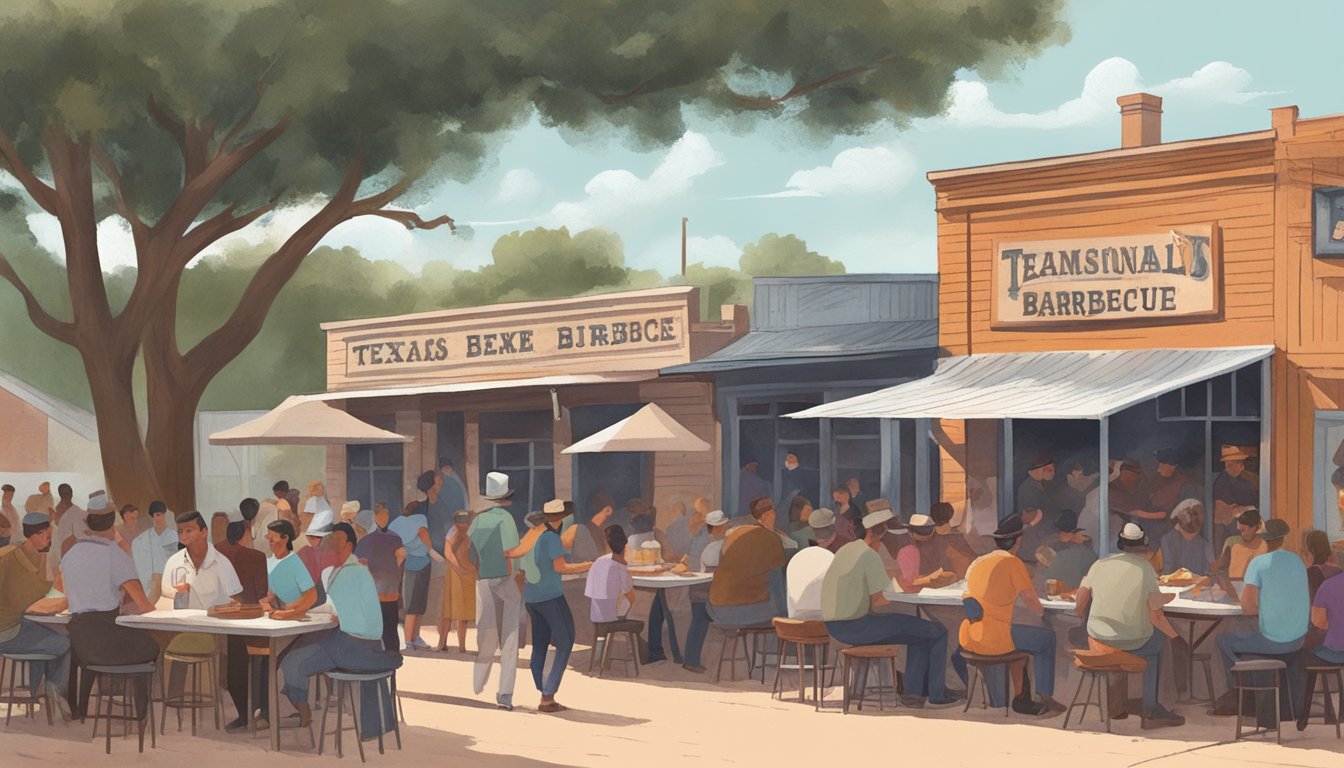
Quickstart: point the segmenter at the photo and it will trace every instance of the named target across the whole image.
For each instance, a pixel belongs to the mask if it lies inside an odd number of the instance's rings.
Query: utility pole
[[[687,217],[683,217],[681,221],[681,275],[685,278],[687,271]]]

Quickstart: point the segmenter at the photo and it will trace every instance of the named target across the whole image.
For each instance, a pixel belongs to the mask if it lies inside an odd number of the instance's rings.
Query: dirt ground
[[[618,665],[611,676],[599,680],[586,675],[588,648],[577,648],[558,697],[571,711],[547,716],[536,711],[538,696],[526,666],[527,650],[520,663],[513,713],[494,708],[494,678],[480,698],[471,692],[471,657],[453,652],[408,654],[398,679],[405,707],[404,749],[378,756],[375,742],[366,743],[370,763],[530,768],[534,766],[587,766],[620,768],[689,765],[821,765],[886,757],[907,764],[950,766],[1007,766],[1112,768],[1141,765],[1163,768],[1270,765],[1336,768],[1344,757],[1344,741],[1335,741],[1333,727],[1315,723],[1301,734],[1289,722],[1281,746],[1265,740],[1232,744],[1233,720],[1196,713],[1194,707],[1177,708],[1190,719],[1184,728],[1143,732],[1136,717],[1114,724],[1114,734],[1105,734],[1091,712],[1083,729],[1061,730],[1062,717],[1029,721],[979,709],[893,710],[840,714],[838,689],[832,689],[825,710],[774,699],[759,681],[711,684],[707,675],[694,675],[667,661],[644,669],[640,678],[624,679]],[[174,719],[155,749],[138,756],[134,739],[113,738],[113,756],[103,754],[103,739],[90,740],[91,725],[46,725],[44,717],[31,721],[17,717],[0,731],[5,766],[41,765],[62,766],[92,763],[236,768],[247,760],[270,766],[310,765],[317,759],[336,760],[330,741],[322,759],[308,747],[307,734],[287,730],[282,755],[270,755],[267,739],[227,735],[207,726],[194,738],[188,726],[179,734]],[[345,761],[359,759],[347,737]],[[1071,680],[1058,691],[1062,698],[1073,694]]]

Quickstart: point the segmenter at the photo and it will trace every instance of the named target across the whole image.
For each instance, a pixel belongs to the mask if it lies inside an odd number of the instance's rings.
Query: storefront
[[[1146,507],[1166,514],[1175,498],[1198,498],[1209,511],[1205,532],[1216,537],[1215,516],[1225,521],[1236,503],[1285,519],[1299,532],[1316,526],[1340,541],[1344,461],[1344,182],[1344,116],[1299,121],[1296,108],[1273,109],[1269,131],[1160,144],[1161,99],[1140,93],[1121,98],[1122,149],[930,173],[937,199],[941,358],[933,375],[921,381],[799,413],[798,417],[932,419],[939,446],[942,496],[975,509],[978,529],[1027,504],[1081,507],[1095,515],[1090,532],[1104,550],[1113,544],[1115,523]]]
[[[927,375],[932,369],[937,339],[937,278],[931,275],[847,275],[841,276],[755,279],[750,333],[727,347],[692,363],[663,369],[664,374],[713,375],[723,435],[724,508],[732,514],[747,514],[747,503],[762,493],[772,496],[783,511],[794,494],[801,495],[817,506],[831,506],[832,492],[837,485],[852,483],[861,499],[882,496],[926,505],[930,484],[913,481],[918,471],[929,477],[935,448],[929,440],[915,440],[919,424],[875,419],[797,420],[786,418],[792,413]],[[790,453],[798,460],[796,469],[785,465]]]
[[[381,500],[395,509],[417,497],[416,478],[445,460],[451,462],[476,506],[487,471],[506,471],[515,490],[513,510],[518,520],[553,497],[575,499],[579,520],[588,519],[592,498],[604,493],[621,506],[631,498],[655,504],[664,516],[675,500],[689,504],[698,494],[718,499],[719,440],[712,383],[705,375],[660,376],[658,369],[691,361],[721,348],[745,332],[746,308],[727,306],[723,322],[701,322],[697,288],[677,287],[560,300],[506,304],[403,316],[323,324],[327,337],[327,393],[318,396],[368,422],[413,438],[409,443],[329,449],[325,468],[330,497],[356,499],[366,508]],[[634,413],[645,403],[656,403],[713,448],[702,453],[646,454],[615,453],[562,456],[562,449]]]

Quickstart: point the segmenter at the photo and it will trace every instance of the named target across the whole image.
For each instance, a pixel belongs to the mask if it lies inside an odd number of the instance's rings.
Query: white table
[[[23,618],[34,623],[47,626],[65,626],[69,624],[71,617],[68,611],[56,614],[38,614],[28,613],[24,614]]]
[[[680,645],[677,636],[674,619],[666,598],[666,590],[673,588],[686,587],[712,582],[712,574],[692,572],[682,575],[665,572],[657,574],[631,574],[632,582],[635,588],[654,592],[654,600],[662,610],[668,633],[670,649],[674,663],[679,665],[683,663]]]
[[[1165,606],[1164,612],[1223,618],[1242,614],[1241,606],[1232,603],[1205,601],[1181,596],[1193,587],[1159,586],[1163,593],[1177,596],[1175,600]],[[966,581],[962,581],[940,588],[925,588],[917,592],[910,593],[893,590],[884,591],[884,595],[889,601],[922,606],[949,606],[960,607],[966,590]],[[1075,601],[1045,597],[1039,600],[1047,611],[1076,611]]]
[[[278,752],[280,748],[279,682],[277,664],[282,640],[329,629],[337,626],[334,614],[327,612],[310,612],[308,621],[278,620],[267,617],[234,620],[209,617],[204,610],[194,609],[158,610],[138,615],[124,615],[117,618],[118,625],[146,630],[178,633],[191,632],[219,635],[233,635],[266,638],[269,646],[268,664],[269,682],[269,718],[272,750]]]

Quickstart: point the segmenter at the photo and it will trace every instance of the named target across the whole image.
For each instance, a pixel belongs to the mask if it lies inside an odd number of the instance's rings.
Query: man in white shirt
[[[161,596],[160,586],[168,559],[178,551],[178,536],[175,528],[169,527],[166,506],[162,501],[155,500],[149,505],[148,509],[152,524],[150,528],[134,538],[131,544],[131,552],[141,584],[151,603],[156,603]]]
[[[234,598],[242,592],[242,585],[231,562],[216,550],[209,542],[209,533],[204,519],[199,512],[189,511],[176,516],[178,538],[183,548],[168,558],[161,580],[160,607],[206,610],[219,605],[238,601]],[[181,653],[201,654],[218,652],[214,636],[198,633],[181,633],[166,643],[165,650]],[[186,667],[174,664],[169,666],[169,686],[172,693],[180,692],[185,679]],[[163,606],[170,600],[172,606]]]

